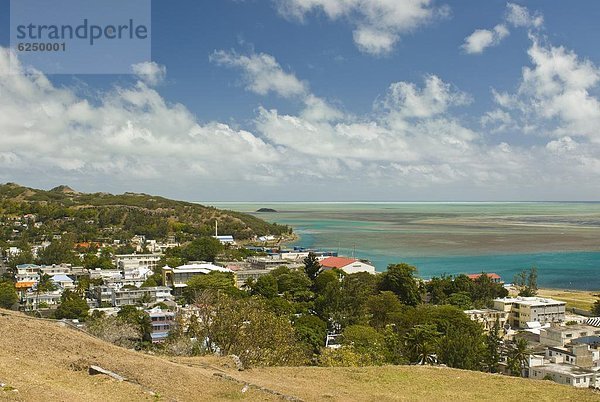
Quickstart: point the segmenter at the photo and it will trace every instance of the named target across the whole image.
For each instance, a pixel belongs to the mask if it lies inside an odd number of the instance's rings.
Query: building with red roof
[[[500,276],[498,274],[494,273],[480,273],[478,274],[467,274],[467,278],[468,276],[471,280],[475,280],[482,276],[480,275],[486,274],[491,281],[495,283],[503,283]]]
[[[342,257],[328,257],[320,261],[320,263],[324,270],[339,269],[343,271],[348,274],[360,272],[367,272],[373,274],[375,273],[375,267],[372,265],[364,261],[352,258]]]

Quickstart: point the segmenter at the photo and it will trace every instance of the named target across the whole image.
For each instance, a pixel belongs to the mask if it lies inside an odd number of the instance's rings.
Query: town
[[[128,348],[178,355],[214,354],[237,355],[242,366],[311,364],[325,366],[400,364],[439,365],[544,380],[581,388],[600,388],[600,300],[591,311],[567,308],[566,302],[538,296],[536,268],[524,271],[508,285],[496,273],[474,273],[420,280],[415,267],[401,263],[389,266],[386,272],[378,273],[369,261],[340,256],[336,252],[284,247],[279,236],[263,232],[239,243],[233,235],[219,235],[217,220],[212,234],[180,242],[173,234],[157,240],[143,234],[109,242],[98,239],[74,242],[64,240],[68,233],[56,233],[26,248],[20,240],[20,232],[44,228],[34,214],[3,216],[1,224],[10,231],[2,257],[1,307],[18,310],[33,316],[58,319],[98,337]]]

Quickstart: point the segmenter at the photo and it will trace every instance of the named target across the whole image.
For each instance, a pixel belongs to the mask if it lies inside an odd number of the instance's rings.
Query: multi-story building
[[[549,328],[540,329],[540,343],[547,346],[559,346],[561,347],[575,339],[585,337],[600,335],[600,328],[595,327],[588,325],[570,325],[566,326],[553,326]]]
[[[510,313],[509,314],[508,322],[512,327],[521,328],[531,327],[527,323],[537,322],[541,324],[552,323],[561,323],[565,321],[565,311],[566,303],[564,302],[547,298],[535,297],[508,297],[502,298],[494,299],[494,309]]]
[[[510,313],[505,311],[498,310],[492,309],[473,309],[471,310],[465,310],[464,313],[468,315],[471,320],[476,321],[482,323],[485,332],[489,332],[493,328],[496,323],[498,323],[500,332],[503,333],[506,324]]]
[[[162,268],[163,276],[163,283],[174,288],[176,294],[179,294],[183,288],[187,287],[187,282],[195,276],[207,274],[211,272],[223,272],[232,273],[230,269],[221,267],[207,262],[200,261],[198,262],[190,262],[189,264],[183,265],[173,268],[166,266]]]
[[[96,286],[92,293],[98,303],[99,306],[105,306],[109,304],[114,307],[122,307],[128,305],[135,305],[142,302],[148,303],[150,304],[165,301],[172,301],[171,289],[165,286],[141,288],[129,287],[125,287],[118,289],[104,285],[102,286]]]
[[[157,307],[146,311],[149,315],[152,323],[152,331],[151,333],[152,343],[160,343],[164,342],[167,338],[172,327],[173,327],[175,319],[175,313],[167,310],[163,310]]]
[[[131,254],[115,255],[114,262],[118,269],[122,271],[130,271],[142,267],[148,268],[152,270],[155,269],[162,255],[157,253],[151,254]]]
[[[582,344],[565,347],[551,347],[547,348],[544,355],[534,355],[529,358],[529,377],[535,379],[548,379],[561,384],[584,388],[593,387],[600,387],[600,374],[598,364],[600,357],[600,352],[596,349],[590,349],[589,345]]]

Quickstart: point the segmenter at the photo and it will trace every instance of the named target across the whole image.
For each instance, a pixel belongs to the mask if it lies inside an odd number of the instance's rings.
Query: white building
[[[364,261],[352,258],[338,257],[328,257],[320,261],[320,263],[324,270],[333,269],[339,269],[343,271],[348,274],[351,274],[361,272],[367,272],[371,274],[375,274],[375,267],[372,265]]]
[[[221,267],[211,263],[200,261],[202,262],[194,262],[174,268],[168,266],[162,267],[163,277],[163,282],[166,286],[170,286],[174,288],[176,293],[187,286],[187,282],[195,276],[207,274],[211,272],[220,272],[233,273],[230,269]]]
[[[156,267],[158,263],[162,256],[156,252],[152,254],[131,254],[115,255],[114,262],[117,268],[123,271],[130,271],[142,267],[148,268],[152,270]]]
[[[535,379],[543,380],[548,379],[561,384],[584,388],[593,387],[600,387],[600,374],[598,364],[600,357],[600,352],[596,349],[590,349],[589,345],[583,344],[566,347],[551,347],[547,348],[544,355],[535,355],[530,357],[529,362],[529,377]]]
[[[547,346],[563,346],[568,343],[577,338],[600,335],[600,328],[587,325],[570,325],[566,326],[555,326],[543,329],[540,332],[540,343]]]
[[[509,312],[509,324],[514,327],[519,328],[528,328],[533,326],[527,323],[539,322],[541,325],[548,323],[561,323],[565,321],[565,312],[566,302],[540,297],[508,297],[502,298],[494,299],[494,309]]]

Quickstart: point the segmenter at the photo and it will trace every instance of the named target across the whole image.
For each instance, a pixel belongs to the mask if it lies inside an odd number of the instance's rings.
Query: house
[[[30,291],[22,294],[21,302],[23,306],[26,311],[37,310],[41,306],[51,307],[59,305],[63,291],[64,290],[55,290],[57,291],[45,292],[37,294],[36,292]]]
[[[114,263],[118,269],[124,271],[128,271],[143,267],[153,270],[157,265],[162,256],[161,254],[155,253],[150,254],[130,254],[114,255]]]
[[[172,327],[173,327],[175,319],[175,313],[168,310],[164,310],[158,307],[149,310],[145,310],[150,317],[152,325],[151,335],[152,343],[160,343],[164,342],[167,338]]]
[[[361,272],[367,272],[371,274],[375,274],[375,267],[364,260],[360,260],[352,258],[338,257],[328,257],[320,261],[320,263],[324,270],[335,269],[339,269],[343,271],[348,274],[351,274]]]
[[[251,267],[251,269],[260,270],[272,270],[279,267],[283,266],[287,267],[291,269],[299,268],[303,266],[303,261],[295,261],[288,259],[284,259],[280,258],[276,255],[270,255],[272,256],[267,256],[249,257],[247,260]]]
[[[566,347],[547,347],[543,356],[538,355],[534,355],[529,358],[529,377],[535,379],[548,379],[561,384],[584,388],[593,387],[600,387],[600,367],[598,367],[600,360],[600,352],[596,349],[591,349],[587,344],[579,344]]]
[[[255,280],[262,276],[269,274],[273,270],[265,269],[246,269],[242,270],[235,270],[236,287],[240,288],[243,287],[250,278]]]
[[[470,320],[476,321],[482,323],[485,332],[489,332],[494,326],[497,322],[499,325],[499,329],[502,334],[505,330],[505,326],[507,323],[509,315],[509,312],[491,309],[474,309],[470,310],[465,310],[464,313],[469,316]]]
[[[51,280],[52,282],[57,285],[61,288],[65,290],[68,289],[73,289],[75,288],[74,281],[68,276],[64,274],[57,274],[53,276],[52,275]]]
[[[150,303],[154,303],[172,300],[171,289],[165,286],[141,288],[128,287],[124,287],[120,289],[116,289],[108,286],[100,286],[95,288],[95,295],[100,306],[103,303],[109,303],[114,307],[122,307],[128,305],[135,305],[143,301]]]
[[[511,326],[517,328],[526,328],[531,327],[527,322],[539,322],[540,324],[553,323],[561,323],[565,321],[565,312],[566,302],[556,300],[547,298],[535,297],[507,297],[505,298],[498,298],[493,300],[493,308],[510,313],[508,321]]]
[[[470,279],[474,281],[481,277],[483,274],[487,275],[490,280],[494,283],[504,283],[499,275],[495,273],[478,273],[476,274],[467,274],[466,276]]]
[[[200,261],[198,262],[193,262],[173,268],[166,266],[162,268],[163,278],[163,283],[174,288],[176,294],[180,293],[183,288],[187,287],[187,282],[195,276],[207,274],[211,272],[221,272],[232,273],[230,269],[221,267],[208,262]]]
[[[577,338],[587,337],[600,335],[600,328],[587,325],[571,325],[567,326],[555,326],[540,330],[540,343],[547,346],[557,346],[561,347]]]
[[[123,278],[121,271],[117,269],[110,269],[108,270],[97,268],[93,269],[90,269],[89,272],[90,279],[97,279],[108,280],[110,279],[119,280]]]
[[[37,283],[40,278],[40,270],[41,266],[33,264],[22,264],[16,266],[16,270],[15,279],[17,283],[22,282],[33,282]]]
[[[223,245],[234,245],[236,244],[234,239],[232,235],[217,235],[212,237],[216,239]]]

